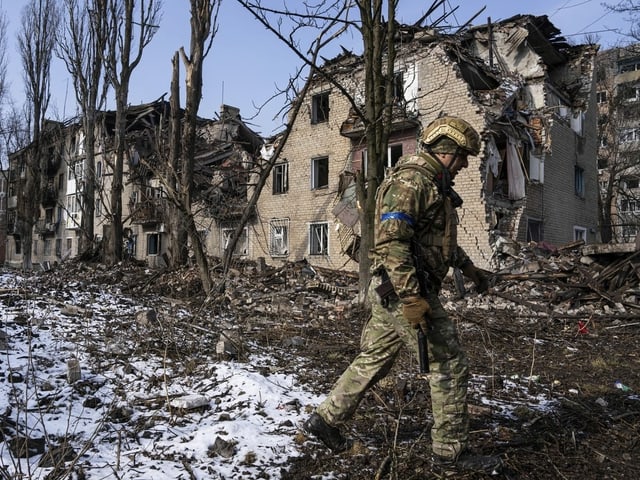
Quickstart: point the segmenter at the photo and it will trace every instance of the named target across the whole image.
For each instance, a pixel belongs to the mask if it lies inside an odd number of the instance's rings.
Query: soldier
[[[479,292],[487,290],[487,279],[457,244],[456,232],[457,216],[455,209],[463,203],[454,190],[452,181],[460,170],[467,167],[469,155],[477,156],[480,150],[480,137],[472,126],[460,118],[448,116],[439,118],[426,127],[419,138],[417,154],[403,157],[381,184],[377,192],[374,247],[369,251],[372,262],[372,280],[368,291],[373,310],[361,336],[361,351],[341,376],[330,393],[303,425],[304,430],[316,437],[335,453],[348,449],[350,444],[338,428],[352,416],[367,390],[388,373],[402,345],[406,345],[418,356],[418,328],[427,333],[428,347],[431,374],[429,378],[434,422],[431,432],[433,458],[436,463],[464,468],[495,468],[500,462],[499,457],[472,455],[467,448],[468,438],[467,386],[468,382],[468,365],[466,356],[459,343],[455,326],[443,308],[438,297],[442,282],[450,267],[459,267],[466,276],[474,282]],[[416,258],[422,259],[420,268],[416,268]],[[380,288],[384,283],[393,288]],[[377,292],[386,292],[382,299]]]

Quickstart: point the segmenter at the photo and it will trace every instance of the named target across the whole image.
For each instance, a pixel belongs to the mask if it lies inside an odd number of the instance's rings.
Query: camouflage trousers
[[[362,332],[360,345],[361,351],[337,381],[325,400],[318,406],[317,411],[330,425],[337,426],[350,419],[368,389],[388,374],[403,344],[407,346],[418,357],[417,331],[411,327],[402,315],[402,305],[398,302],[392,302],[387,309],[381,305],[374,289],[380,282],[379,277],[374,277],[369,288],[369,294],[373,304],[372,313]],[[468,379],[468,364],[466,356],[460,346],[455,326],[443,308],[436,294],[427,297],[433,312],[427,335],[430,365],[429,383],[432,402],[433,425],[431,431],[433,453],[448,458],[455,458],[466,445],[468,437],[468,416],[466,399]]]

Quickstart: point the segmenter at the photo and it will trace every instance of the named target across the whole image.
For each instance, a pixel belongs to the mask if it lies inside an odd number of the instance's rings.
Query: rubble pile
[[[542,244],[521,246],[502,255],[499,271],[489,272],[491,288],[479,295],[470,282],[455,282],[456,275],[447,278],[442,292],[443,304],[459,327],[460,339],[469,358],[472,373],[469,403],[473,447],[481,452],[501,455],[505,463],[505,478],[539,479],[554,478],[635,478],[640,474],[639,453],[640,416],[638,367],[640,342],[638,253],[574,244],[556,248]],[[300,382],[320,394],[326,393],[359,350],[360,333],[368,312],[358,301],[358,278],[356,273],[317,268],[304,261],[268,266],[263,262],[235,262],[223,282],[220,261],[211,259],[216,294],[204,296],[195,266],[174,270],[153,270],[129,261],[109,268],[96,264],[68,262],[28,278],[26,292],[66,292],[70,285],[96,296],[106,290],[122,292],[146,308],[133,315],[110,314],[101,335],[94,338],[96,359],[115,351],[112,363],[126,362],[131,356],[163,358],[185,368],[179,377],[202,383],[196,366],[214,352],[218,359],[248,360],[251,354],[269,353],[270,365],[253,365],[262,376],[295,372]],[[291,460],[281,479],[313,478],[323,471],[355,479],[385,478],[375,473],[393,457],[396,478],[431,478],[432,466],[428,460],[430,415],[429,388],[410,353],[402,350],[389,376],[370,392],[349,427],[364,449],[359,454],[336,456],[301,438],[301,457]],[[92,314],[80,309],[71,313],[88,322]],[[65,304],[65,293],[55,297],[51,299]]]

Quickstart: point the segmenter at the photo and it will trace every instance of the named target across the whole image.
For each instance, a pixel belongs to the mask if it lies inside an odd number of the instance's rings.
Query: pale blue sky
[[[285,100],[277,97],[261,115],[249,121],[256,113],[255,105],[261,104],[274,94],[277,86],[285,86],[289,76],[300,63],[281,43],[234,0],[222,0],[219,31],[210,54],[206,59],[203,98],[199,114],[204,117],[214,117],[223,102],[239,107],[243,118],[251,123],[255,130],[268,136],[281,125],[281,119],[273,119]],[[630,25],[619,15],[607,11],[600,0],[546,0],[528,1],[506,0],[447,0],[447,11],[459,4],[450,21],[453,25],[463,24],[486,5],[486,9],[473,21],[473,25],[486,24],[488,17],[494,22],[519,14],[547,15],[569,40],[581,44],[586,33],[597,32],[605,48],[625,39],[609,30],[616,29],[627,31]],[[145,52],[143,61],[134,73],[129,98],[131,104],[153,101],[169,90],[171,71],[171,56],[183,45],[188,51],[189,33],[189,2],[185,0],[164,0],[164,12],[159,31]],[[16,32],[20,24],[20,13],[26,0],[0,0],[9,20],[8,38],[11,90],[16,102],[22,102],[23,95],[21,65],[15,45]],[[67,90],[71,84],[63,67],[56,67],[54,71],[50,117],[61,119],[75,115],[75,96]],[[408,24],[414,23],[431,4],[431,0],[400,0],[399,20]],[[340,43],[358,52],[359,41],[345,36],[325,57],[330,58],[338,52]],[[441,16],[445,7],[440,7],[431,19]],[[610,0],[613,5],[619,0]]]

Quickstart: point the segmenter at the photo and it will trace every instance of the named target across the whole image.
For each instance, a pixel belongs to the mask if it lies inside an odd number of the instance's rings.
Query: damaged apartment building
[[[622,243],[634,242],[640,230],[640,50],[640,43],[635,43],[628,45],[610,49],[599,52],[596,71],[597,85],[597,101],[599,112],[599,144],[598,161],[600,172],[600,189],[602,204],[602,214],[601,225],[603,242]]]
[[[75,118],[63,123],[49,121],[43,138],[45,145],[41,170],[36,177],[27,166],[32,145],[9,155],[10,162],[7,201],[7,239],[6,265],[19,268],[23,265],[24,243],[30,235],[32,264],[45,267],[82,255],[80,243],[86,210],[84,200],[87,190],[85,138],[80,119]],[[167,175],[168,136],[166,129],[170,111],[169,102],[159,101],[128,107],[122,199],[123,247],[124,257],[143,261],[152,267],[164,267],[169,250],[171,225],[169,196],[166,185],[173,183],[162,177]],[[199,119],[194,185],[194,216],[207,251],[212,255],[221,255],[236,221],[242,214],[247,203],[248,186],[255,159],[264,141],[242,122],[238,109],[223,105],[218,120]],[[95,209],[93,219],[94,241],[101,246],[111,227],[111,202],[113,174],[115,111],[100,112],[95,155]],[[239,255],[247,255],[246,238],[240,240],[237,250]],[[29,206],[30,199],[37,203]]]
[[[459,242],[479,266],[495,268],[503,254],[514,254],[514,246],[528,241],[559,245],[579,240],[599,242],[597,202],[597,148],[594,67],[597,45],[569,45],[546,16],[519,15],[496,23],[470,28],[454,35],[443,35],[429,28],[399,26],[395,72],[398,93],[385,167],[392,167],[402,155],[414,153],[421,129],[441,114],[456,115],[467,119],[482,135],[482,150],[456,178],[456,189],[465,202],[459,210]],[[349,179],[362,168],[366,153],[362,124],[353,114],[346,98],[333,84],[319,78],[310,93],[258,203],[260,217],[252,230],[250,255],[267,257],[270,262],[306,260],[317,266],[357,270],[353,252],[360,232],[353,183]],[[363,63],[361,57],[346,51],[323,65],[357,99],[363,99]]]

